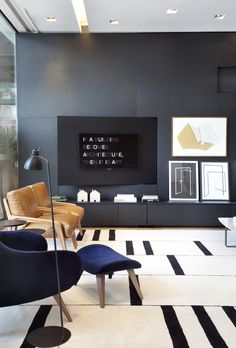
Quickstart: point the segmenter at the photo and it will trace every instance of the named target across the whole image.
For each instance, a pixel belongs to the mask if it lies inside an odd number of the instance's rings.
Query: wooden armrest
[[[38,206],[38,210],[43,213],[46,213],[51,212],[51,208],[49,207],[44,207],[40,206],[39,208]],[[53,206],[53,209],[54,213],[64,213],[68,214],[71,213],[65,210],[57,209]]]
[[[15,219],[24,220],[28,222],[35,222],[39,223],[42,222],[51,223],[51,219],[50,218],[46,219],[40,217],[38,218],[31,217],[27,216],[23,216],[11,215],[11,219]],[[58,225],[61,229],[62,225],[59,221],[55,221],[55,225]]]
[[[52,204],[56,206],[57,204],[58,206],[63,205],[67,205],[76,206],[76,204],[67,202],[66,201],[64,202],[55,202]]]
[[[40,206],[39,208],[38,206],[38,211],[40,211],[42,213],[47,213],[47,215],[49,211],[50,213],[51,209],[50,207],[44,207]]]

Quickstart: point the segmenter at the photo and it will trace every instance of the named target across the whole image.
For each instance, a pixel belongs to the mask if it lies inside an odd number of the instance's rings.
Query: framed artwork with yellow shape
[[[227,117],[172,117],[172,156],[175,157],[227,157]]]

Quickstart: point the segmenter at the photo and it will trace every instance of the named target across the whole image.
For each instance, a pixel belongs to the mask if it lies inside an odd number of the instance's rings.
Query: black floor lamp
[[[51,211],[51,215],[53,235],[54,246],[55,256],[55,263],[56,275],[58,291],[59,298],[60,320],[60,326],[48,326],[42,327],[32,331],[27,337],[28,342],[34,346],[39,347],[55,347],[60,345],[68,341],[71,336],[71,334],[69,330],[63,326],[62,305],[61,300],[60,279],[60,275],[59,271],[57,250],[56,237],[53,206],[52,197],[51,186],[50,171],[49,164],[48,160],[40,155],[40,148],[36,147],[32,150],[32,153],[26,161],[24,165],[24,169],[29,170],[42,170],[43,166],[43,162],[45,162],[47,170],[47,174],[49,193],[50,197]]]

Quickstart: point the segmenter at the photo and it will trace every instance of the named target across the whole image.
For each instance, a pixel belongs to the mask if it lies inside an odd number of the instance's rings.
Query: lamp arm
[[[40,156],[42,160],[44,160],[46,164],[48,181],[48,185],[50,200],[51,210],[52,228],[53,232],[53,236],[55,255],[56,273],[57,281],[58,293],[59,299],[60,319],[61,323],[61,327],[63,327],[63,323],[62,306],[61,294],[60,277],[59,271],[58,256],[57,252],[56,235],[55,225],[54,216],[53,203],[52,198],[51,181],[50,172],[49,161],[45,158],[41,156]]]

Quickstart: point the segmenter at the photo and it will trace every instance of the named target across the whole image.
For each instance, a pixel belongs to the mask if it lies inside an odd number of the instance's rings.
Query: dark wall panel
[[[56,119],[58,115],[71,116],[137,116],[158,117],[157,189],[161,200],[168,200],[168,162],[171,158],[171,116],[229,116],[229,126],[228,139],[229,149],[227,158],[213,158],[214,161],[223,160],[230,161],[231,199],[236,199],[235,159],[236,133],[236,112],[235,93],[217,93],[217,72],[219,67],[236,66],[236,33],[164,33],[162,34],[85,34],[81,35],[71,34],[17,34],[17,61],[18,113],[19,120],[20,186],[36,181],[35,173],[24,173],[23,163],[33,145],[40,145],[44,156],[48,158],[52,167],[53,191],[58,193],[57,172]],[[133,187],[128,190],[134,193],[140,189]],[[118,189],[109,188],[111,193]],[[200,161],[202,158],[191,158]],[[79,188],[74,188],[75,193]]]
[[[57,186],[56,172],[57,174],[57,119],[52,117],[45,118],[41,117],[35,118],[23,118],[24,122],[18,122],[19,152],[19,158],[20,168],[19,173],[20,177],[20,181],[23,180],[23,182],[20,186],[40,181],[45,181],[47,174],[45,170],[41,171],[27,171],[23,169],[24,162],[30,156],[31,152],[34,147],[40,147],[42,156],[48,158],[50,161],[50,169],[52,176],[52,182],[55,191],[55,183]]]

